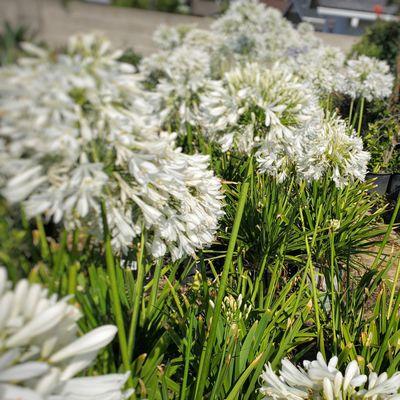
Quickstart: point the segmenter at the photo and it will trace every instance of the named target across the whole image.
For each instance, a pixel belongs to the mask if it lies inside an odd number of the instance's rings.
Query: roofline
[[[399,21],[400,17],[395,15],[389,14],[380,14],[379,16],[373,12],[359,11],[355,10],[345,9],[326,7],[322,7],[318,6],[317,9],[318,14],[334,16],[343,17],[356,18],[364,20],[373,20],[380,19],[388,21],[395,20]]]
[[[301,17],[303,21],[310,23],[320,24],[324,24],[325,23],[325,19],[321,17],[314,17],[308,16],[304,16],[302,17]]]

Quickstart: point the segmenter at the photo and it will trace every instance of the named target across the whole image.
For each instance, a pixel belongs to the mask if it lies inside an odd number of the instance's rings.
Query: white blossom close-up
[[[113,374],[90,377],[75,377],[93,363],[99,351],[112,341],[117,331],[114,325],[104,325],[80,336],[77,321],[82,317],[79,308],[69,303],[69,298],[57,299],[57,295],[52,295],[38,284],[32,284],[23,278],[14,287],[7,278],[7,271],[0,267],[0,399],[5,400],[73,400],[83,399],[120,400],[127,399],[132,393],[131,389],[124,392],[123,388],[128,378],[128,374]]]
[[[270,364],[265,365],[265,369],[260,377],[261,381],[260,392],[264,399],[282,400],[286,399],[293,400],[312,399],[323,400],[348,400],[352,399],[389,400],[400,399],[400,373],[396,372],[389,378],[386,372],[379,375],[372,371],[368,376],[360,373],[360,369],[356,360],[351,361],[346,367],[343,373],[337,368],[338,358],[333,356],[327,363],[321,353],[318,353],[316,361],[304,361],[303,368],[295,366],[287,359],[282,359],[282,367],[279,373],[274,372]]]

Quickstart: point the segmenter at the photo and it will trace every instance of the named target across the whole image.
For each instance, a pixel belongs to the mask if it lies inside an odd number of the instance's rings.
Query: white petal
[[[29,389],[17,386],[4,384],[0,384],[0,388],[1,400],[43,400],[42,396]]]
[[[86,334],[69,345],[65,347],[59,351],[50,358],[50,361],[55,363],[74,356],[83,354],[88,353],[99,350],[109,344],[113,339],[117,331],[116,327],[112,325],[106,325],[93,330]]]
[[[49,365],[45,363],[41,362],[27,362],[25,363],[19,364],[8,368],[4,370],[0,371],[0,382],[11,382],[16,381],[16,382],[30,379],[41,375],[48,371]]]
[[[22,345],[28,342],[32,338],[45,332],[56,326],[63,318],[68,305],[64,302],[60,302],[45,311],[41,314],[37,316],[31,321],[27,324],[18,332],[9,338],[6,342],[6,347],[12,347]]]

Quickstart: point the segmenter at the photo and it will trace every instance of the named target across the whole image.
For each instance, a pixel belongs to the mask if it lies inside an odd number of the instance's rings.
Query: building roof
[[[291,5],[292,1],[288,0],[262,0],[260,1],[268,6],[273,7],[278,9],[284,14],[287,12]]]
[[[318,0],[318,6],[321,7],[333,8],[338,9],[359,11],[366,12],[375,12],[375,6],[382,6],[382,14],[395,14],[398,10],[400,6],[393,4],[388,6],[388,0]]]

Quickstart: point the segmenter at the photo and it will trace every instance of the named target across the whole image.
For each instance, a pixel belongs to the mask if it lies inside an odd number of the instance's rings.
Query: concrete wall
[[[161,24],[171,25],[193,23],[202,28],[207,28],[211,22],[212,18],[190,16],[127,8],[121,8],[76,1],[67,1],[64,7],[61,0],[0,0],[0,24],[7,20],[13,24],[22,24],[27,26],[37,33],[37,37],[56,47],[65,43],[67,38],[71,35],[79,32],[100,31],[105,33],[116,46],[123,48],[131,47],[138,52],[145,55],[149,54],[155,50],[152,40],[152,35],[155,29]],[[350,48],[357,38],[338,35],[321,34],[324,40],[345,50]]]

